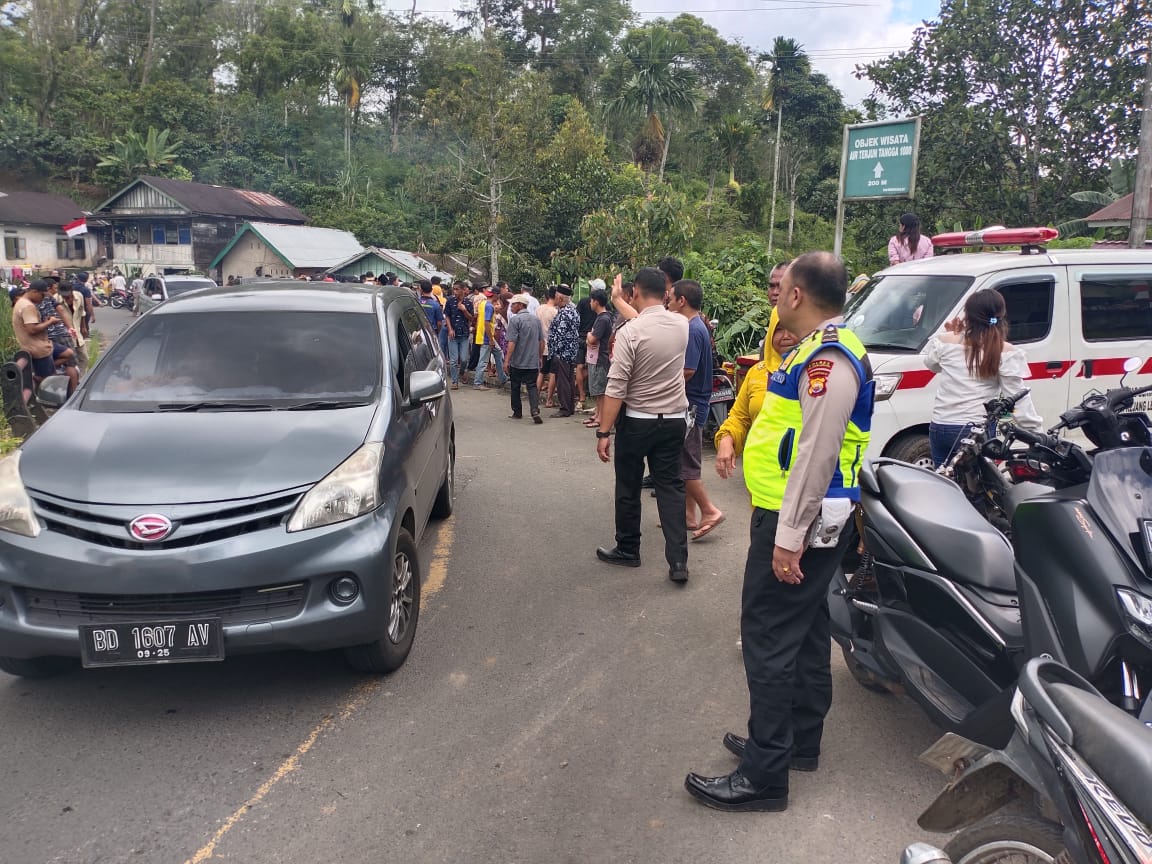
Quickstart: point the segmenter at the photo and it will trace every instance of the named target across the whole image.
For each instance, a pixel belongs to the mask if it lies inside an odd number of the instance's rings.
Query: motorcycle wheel
[[[1053,864],[1064,850],[1061,826],[1049,821],[1026,815],[1001,813],[961,830],[943,849],[955,864]]]
[[[705,424],[702,430],[702,440],[710,445],[714,445],[715,436],[721,426],[727,419],[729,407],[726,403],[717,403],[710,406],[708,419]]]
[[[125,303],[124,299],[117,295],[113,295],[108,304],[114,309],[120,309],[124,307]]]

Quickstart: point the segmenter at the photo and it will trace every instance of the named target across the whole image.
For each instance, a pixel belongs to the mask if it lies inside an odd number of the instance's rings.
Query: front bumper
[[[23,658],[47,656],[80,657],[79,624],[134,620],[123,612],[134,604],[143,611],[136,620],[147,622],[213,614],[192,608],[191,600],[220,606],[226,655],[280,649],[327,650],[376,641],[385,633],[392,581],[392,518],[385,506],[373,513],[329,527],[289,534],[282,525],[203,545],[165,550],[126,550],[110,548],[45,530],[36,539],[0,533],[0,656]],[[250,597],[267,588],[294,585],[296,601],[264,612],[249,605],[245,611],[227,605],[237,595]],[[359,596],[349,605],[336,604],[327,593],[330,581],[341,575],[353,575],[362,587]],[[113,619],[100,607],[116,607]],[[179,614],[161,614],[155,609],[177,610]]]

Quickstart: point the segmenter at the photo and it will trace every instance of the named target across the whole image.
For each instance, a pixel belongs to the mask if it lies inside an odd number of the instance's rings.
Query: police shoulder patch
[[[816,397],[823,396],[827,391],[829,375],[833,367],[832,361],[827,359],[815,358],[808,363],[805,369],[808,381],[807,392],[810,397]]]
[[[829,325],[823,330],[822,340],[822,344],[833,343],[839,343],[839,328],[835,325]]]

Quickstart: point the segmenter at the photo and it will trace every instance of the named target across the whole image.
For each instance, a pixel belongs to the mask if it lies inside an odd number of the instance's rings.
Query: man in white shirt
[[[522,284],[520,297],[522,297],[527,305],[527,309],[529,313],[535,316],[540,303],[533,295],[529,286]]]

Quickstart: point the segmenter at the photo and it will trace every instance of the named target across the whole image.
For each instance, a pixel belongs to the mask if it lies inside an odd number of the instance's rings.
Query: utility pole
[[[1152,195],[1152,51],[1146,61],[1146,75],[1144,85],[1143,103],[1132,204],[1129,238],[1129,248],[1141,248],[1145,246],[1149,216],[1149,206]]]

